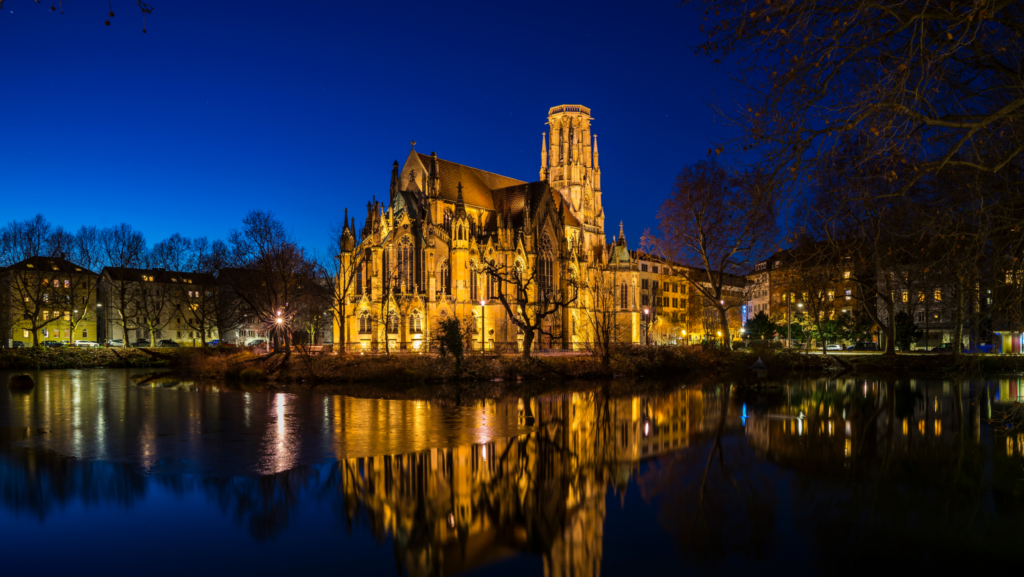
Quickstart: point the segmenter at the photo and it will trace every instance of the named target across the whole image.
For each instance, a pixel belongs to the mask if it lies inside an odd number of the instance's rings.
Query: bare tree
[[[746,173],[731,177],[713,158],[685,167],[677,178],[673,192],[658,211],[659,234],[644,233],[643,244],[657,255],[696,269],[685,277],[692,288],[717,310],[724,343],[731,343],[727,312],[747,299],[728,298],[727,290],[734,282],[734,277],[745,275],[767,250],[774,239],[776,214],[771,183],[760,173]]]
[[[596,268],[590,268],[589,276],[581,289],[586,304],[581,309],[587,321],[592,337],[591,343],[595,352],[601,359],[602,364],[606,367],[610,365],[612,348],[619,340],[621,314],[628,311],[628,307],[622,305],[622,297],[620,285],[622,278],[614,268],[607,271]]]
[[[1024,49],[1024,7],[1020,2],[1004,0],[944,3],[931,0],[850,1],[748,0],[725,4],[712,0],[690,0],[705,9],[707,39],[697,51],[718,58],[743,54],[734,77],[745,92],[733,110],[719,110],[741,130],[736,149],[758,149],[774,174],[799,176],[802,163],[830,152],[847,133],[872,134],[871,151],[865,158],[894,156],[908,161],[889,175],[901,183],[896,192],[905,192],[923,177],[950,168],[995,173],[1020,160],[1024,147],[1019,117],[1024,107],[1024,62],[1018,56]]]
[[[95,267],[95,230],[84,227],[76,234],[69,233],[60,227],[53,227],[41,214],[29,220],[11,222],[0,231],[0,255],[6,266],[3,288],[12,306],[4,313],[7,325],[21,324],[32,333],[33,344],[38,345],[40,330],[63,326],[70,340],[83,322],[91,318],[93,307],[92,299],[96,285],[96,275],[91,269]],[[70,259],[84,259],[89,262],[81,264]]]
[[[142,19],[142,33],[146,33],[145,20],[147,15],[151,14],[153,10],[153,6],[141,0],[136,0],[135,3],[140,12]],[[108,2],[108,6],[104,7],[101,2],[95,3],[99,6],[98,11],[107,13],[104,22],[105,26],[110,26],[112,20],[115,16],[112,2]],[[59,2],[59,9],[56,3],[52,3],[48,10],[55,12],[59,10],[61,14],[64,14],[63,2]],[[5,0],[0,0],[0,9],[3,9]],[[38,0],[34,0],[37,4],[42,3]]]
[[[560,320],[560,312],[575,303],[579,295],[579,281],[569,276],[567,270],[560,270],[565,289],[554,287],[553,261],[534,256],[530,265],[520,259],[509,265],[492,260],[481,264],[488,277],[495,280],[496,296],[505,309],[507,317],[523,334],[523,358],[530,359],[534,341],[539,336],[546,336],[551,340],[562,338],[564,329]]]
[[[319,286],[324,289],[321,294],[326,306],[340,328],[339,335],[340,342],[335,344],[343,353],[348,350],[348,331],[346,326],[350,305],[350,301],[357,292],[357,274],[359,267],[364,266],[360,255],[354,254],[357,243],[354,217],[350,223],[346,208],[343,225],[332,230],[327,251],[322,258],[316,259],[316,272]]]
[[[227,279],[230,288],[250,312],[262,322],[272,327],[275,344],[283,344],[286,359],[290,358],[292,337],[290,326],[300,311],[303,286],[308,284],[316,277],[314,264],[286,231],[283,224],[269,211],[253,210],[246,215],[241,229],[231,231],[229,237],[232,263],[235,269]]]
[[[128,331],[139,328],[136,322],[137,316],[133,306],[132,283],[141,279],[129,278],[124,274],[128,269],[141,268],[146,251],[146,244],[142,233],[133,229],[130,225],[123,223],[109,228],[103,229],[99,232],[99,243],[102,261],[110,270],[106,272],[106,309],[103,314],[107,321],[121,326],[125,347],[130,345]]]
[[[218,248],[205,237],[190,239],[176,233],[153,247],[154,260],[162,267],[181,274],[175,275],[167,289],[171,311],[193,335],[197,335],[202,346],[206,345],[207,340],[219,323],[220,303],[216,278],[224,264],[222,250]]]

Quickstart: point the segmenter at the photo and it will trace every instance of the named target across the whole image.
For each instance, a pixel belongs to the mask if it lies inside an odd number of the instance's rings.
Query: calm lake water
[[[609,399],[597,385],[592,392],[479,402],[466,406],[317,395],[233,391],[190,383],[136,386],[126,370],[36,371],[37,386],[27,394],[0,390],[0,551],[5,575],[128,572],[147,575],[270,574],[527,575],[721,574],[752,570],[792,574],[834,574],[901,566],[947,569],[959,564],[979,570],[1018,551],[1024,525],[1024,434],[991,429],[986,420],[1023,398],[1024,379],[973,381],[845,379],[793,380],[776,389],[753,391],[729,384],[676,386],[656,395]]]

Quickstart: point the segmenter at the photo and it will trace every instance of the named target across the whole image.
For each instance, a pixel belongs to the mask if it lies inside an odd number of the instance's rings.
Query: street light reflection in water
[[[402,401],[300,393],[236,391],[190,383],[137,386],[126,371],[42,371],[32,392],[0,394],[0,531],[13,551],[10,570],[71,571],[80,563],[99,568],[173,549],[176,553],[151,572],[162,574],[215,572],[203,563],[228,549],[258,546],[259,555],[232,556],[233,571],[334,570],[339,553],[351,570],[375,573],[397,564],[403,573],[422,575],[516,567],[521,574],[617,574],[630,570],[640,550],[650,568],[784,567],[794,546],[824,559],[843,555],[854,545],[873,551],[852,565],[898,557],[900,538],[913,531],[924,556],[940,563],[954,542],[970,555],[972,543],[1011,544],[1024,512],[1020,477],[1022,436],[989,429],[980,416],[1003,383],[917,381],[805,380],[751,392],[733,383],[675,386],[646,396],[608,397],[600,386],[584,392],[468,402]],[[46,555],[47,536],[73,534],[74,558]],[[876,504],[872,516],[861,515],[862,500]],[[804,530],[824,526],[844,528],[837,531]]]

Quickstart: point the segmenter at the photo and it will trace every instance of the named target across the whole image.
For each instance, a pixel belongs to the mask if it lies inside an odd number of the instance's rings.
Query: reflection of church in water
[[[364,515],[378,539],[391,535],[395,542],[397,562],[412,575],[450,575],[524,552],[542,555],[545,575],[599,575],[601,565],[606,495],[610,486],[622,495],[640,460],[688,446],[693,436],[716,424],[721,399],[708,400],[700,390],[681,390],[653,401],[642,397],[609,400],[594,394],[577,394],[484,404],[485,413],[496,419],[507,419],[507,428],[534,427],[533,433],[444,449],[428,449],[404,455],[345,459],[339,463],[345,510],[351,522]]]

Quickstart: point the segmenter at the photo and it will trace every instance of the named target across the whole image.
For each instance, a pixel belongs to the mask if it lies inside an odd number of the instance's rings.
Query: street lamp
[[[650,345],[650,318],[649,314],[650,312],[649,308],[643,308],[644,316],[645,340],[645,344]]]
[[[481,353],[483,356],[485,349],[485,315],[484,317],[485,310],[484,308],[485,304],[485,300],[480,300],[481,312]]]

